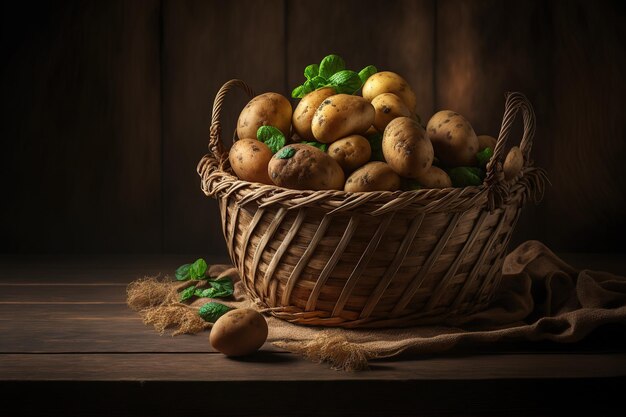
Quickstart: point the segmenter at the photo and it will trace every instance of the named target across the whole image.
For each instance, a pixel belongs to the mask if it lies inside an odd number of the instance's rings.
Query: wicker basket
[[[341,191],[301,191],[239,180],[231,171],[227,153],[221,140],[220,112],[225,95],[234,87],[241,87],[251,98],[255,94],[242,80],[230,80],[220,89],[214,101],[209,144],[210,154],[204,156],[197,167],[205,195],[218,198],[224,235],[232,262],[238,268],[247,293],[277,317],[300,324],[351,327],[391,327],[448,322],[486,307],[498,287],[505,252],[522,205],[529,196],[538,202],[543,193],[545,175],[543,170],[533,167],[529,155],[535,128],[533,109],[525,97],[518,93],[507,93],[502,127],[484,185],[476,187],[387,192],[350,193]],[[518,177],[505,182],[502,167],[507,138],[518,110],[522,110],[524,130],[520,146],[526,164]]]

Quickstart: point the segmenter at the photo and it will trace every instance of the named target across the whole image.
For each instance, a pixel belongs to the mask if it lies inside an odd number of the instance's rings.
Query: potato
[[[352,135],[334,142],[328,147],[328,155],[332,157],[344,170],[346,172],[351,172],[368,162],[371,156],[371,149],[369,141],[365,137],[358,135]]]
[[[487,135],[479,135],[477,137],[479,145],[479,151],[481,151],[487,148],[491,148],[493,151],[495,148],[497,140],[491,136]]]
[[[516,177],[520,172],[523,166],[524,162],[524,158],[522,153],[518,146],[513,146],[510,150],[507,156],[503,165],[503,169],[506,180],[510,180]]]
[[[313,117],[317,109],[324,100],[333,95],[337,95],[335,89],[331,87],[326,87],[312,92],[303,97],[297,106],[293,114],[292,124],[295,131],[301,139],[310,141],[315,140],[311,128]]]
[[[269,162],[272,157],[272,153],[267,145],[255,139],[240,139],[234,143],[229,152],[229,159],[231,166],[238,178],[242,180],[272,185],[273,183],[270,179],[267,171]]]
[[[470,123],[461,115],[453,111],[447,110],[443,110],[433,115],[427,125],[427,136],[432,143],[436,155],[442,161],[444,165],[451,167],[466,166],[474,166],[477,164],[476,155],[479,149],[478,139]]]
[[[383,93],[392,93],[401,98],[410,112],[416,113],[417,100],[415,94],[407,82],[399,75],[394,72],[386,71],[376,73],[369,77],[363,86],[362,90],[362,94],[364,98],[371,102],[374,98]]]
[[[331,143],[341,138],[354,134],[363,134],[370,128],[374,121],[375,113],[374,107],[364,98],[357,96],[345,94],[338,94],[329,97],[323,101],[317,109],[313,117],[312,126],[312,132],[316,140],[323,143]]]
[[[268,327],[265,318],[257,311],[250,309],[236,309],[228,312],[219,318],[215,323],[211,329],[209,337],[210,344],[217,350],[228,356],[241,356],[248,355],[255,352],[263,345],[267,338],[268,332]]]
[[[339,190],[343,189],[345,177],[342,169],[338,163],[326,153],[315,147],[305,144],[292,144],[284,147],[276,153],[270,161],[268,167],[269,175],[274,184],[282,187],[301,190],[319,190],[332,189]]]
[[[344,190],[348,192],[388,191],[394,191],[400,189],[401,180],[399,176],[392,170],[388,164],[384,162],[374,161],[363,166],[349,176],[345,184]]]
[[[433,165],[425,172],[420,175],[416,178],[420,185],[424,188],[447,188],[452,187],[452,183],[450,178],[448,174],[443,170]]]
[[[374,107],[376,112],[375,114],[374,127],[380,132],[384,132],[384,130],[390,121],[398,117],[411,117],[411,112],[401,98],[392,93],[382,93],[374,98],[371,102]]]
[[[250,100],[240,114],[237,124],[237,135],[239,139],[252,138],[257,138],[257,131],[260,126],[266,125],[275,127],[281,131],[287,137],[289,137],[291,124],[292,112],[291,104],[288,99],[281,95],[276,93],[269,92],[257,96]]]
[[[390,167],[400,176],[410,178],[415,178],[424,173],[431,167],[434,156],[433,147],[430,141],[426,138],[424,130],[414,119],[407,117],[398,117],[390,122],[383,133],[382,146],[383,155]]]

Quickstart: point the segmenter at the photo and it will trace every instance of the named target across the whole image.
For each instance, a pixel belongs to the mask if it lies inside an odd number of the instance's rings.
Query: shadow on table
[[[272,363],[281,364],[293,362],[300,360],[298,356],[290,354],[286,352],[280,352],[261,350],[250,355],[239,357],[229,357],[229,359],[237,362],[252,363]]]

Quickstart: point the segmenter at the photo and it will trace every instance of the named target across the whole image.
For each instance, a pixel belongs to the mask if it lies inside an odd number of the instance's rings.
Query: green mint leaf
[[[275,157],[281,159],[288,159],[292,157],[296,154],[295,153],[296,151],[292,148],[288,146],[281,148],[276,154]]]
[[[194,294],[199,297],[210,298],[224,298],[233,295],[234,291],[234,285],[232,279],[228,277],[218,280],[211,280],[207,282],[211,285],[209,288],[197,289],[195,290]]]
[[[214,323],[223,315],[233,309],[229,307],[220,303],[214,302],[210,302],[205,304],[199,309],[198,313],[201,318],[208,322]]]
[[[482,168],[485,168],[487,164],[492,157],[494,153],[492,148],[488,147],[477,153],[476,157],[478,161],[478,166]]]
[[[384,156],[382,150],[382,142],[383,134],[377,132],[366,136],[366,139],[369,141],[371,149],[371,156],[370,161],[381,161],[385,162]]]
[[[325,57],[321,62],[319,66],[319,75],[327,79],[336,73],[345,69],[345,62],[340,56],[332,54]]]
[[[286,140],[284,134],[278,129],[272,126],[260,126],[257,132],[257,139],[267,145],[274,154],[285,145]]]
[[[359,76],[356,72],[349,70],[343,70],[336,73],[329,78],[328,81],[331,85],[335,87],[338,93],[347,94],[353,94],[361,88],[362,84],[361,78]]]
[[[327,144],[314,141],[304,141],[303,144],[305,144],[316,147],[324,152],[326,152],[328,146]]]
[[[305,96],[304,91],[304,87],[305,86],[301,85],[297,87],[292,91],[292,98],[302,98]]]
[[[307,80],[311,80],[319,75],[319,65],[315,64],[311,64],[306,67],[304,71],[304,76],[305,76]]]
[[[206,262],[201,258],[199,258],[192,264],[189,271],[191,280],[192,279],[203,279],[207,270],[208,267]]]
[[[191,264],[184,264],[177,268],[176,272],[175,273],[176,279],[180,281],[185,281],[190,279],[190,272]]]
[[[186,300],[194,296],[195,295],[196,287],[197,286],[193,285],[183,290],[180,294],[180,300],[181,302]]]
[[[328,85],[328,79],[327,81],[324,77],[318,76],[317,76],[310,80],[312,86],[314,90],[317,89],[324,87]]]
[[[479,168],[473,167],[457,167],[449,170],[449,175],[451,179],[453,186],[456,187],[477,186],[482,184],[485,175],[483,170]]]
[[[369,77],[376,73],[377,73],[377,69],[374,65],[369,65],[361,70],[358,74],[358,75],[363,85],[366,82]]]

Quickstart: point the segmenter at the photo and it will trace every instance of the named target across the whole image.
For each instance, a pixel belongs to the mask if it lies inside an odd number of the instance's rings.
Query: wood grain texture
[[[539,239],[551,247],[563,251],[624,251],[624,217],[618,214],[626,211],[626,178],[618,172],[625,149],[626,129],[618,113],[626,88],[621,76],[626,70],[624,9],[613,2],[594,4],[582,1],[564,2],[546,2],[538,1],[518,2],[443,0],[437,2],[437,27],[436,96],[437,108],[453,108],[468,117],[478,134],[498,135],[505,90],[525,92],[535,107],[537,118],[537,133],[532,153],[537,165],[547,169],[552,186],[548,188],[543,204],[536,208],[528,206],[520,219],[513,244],[530,238]]]
[[[163,5],[163,143],[164,223],[165,250],[171,252],[190,252],[226,255],[226,248],[221,229],[217,202],[204,196],[201,191],[196,166],[202,156],[207,153],[209,126],[213,98],[223,83],[233,78],[245,79],[257,92],[274,91],[284,94],[284,5],[282,0],[274,0],[262,2],[248,1],[229,2],[185,0],[181,1],[165,1]],[[242,94],[233,100],[229,99],[223,113],[224,137],[231,138],[239,112],[247,101]]]
[[[4,197],[0,209],[1,252],[74,252],[97,251],[122,252],[148,252],[161,250],[160,127],[159,0],[142,2],[89,2],[73,1],[43,5],[15,2],[3,5],[2,80],[2,117],[0,135],[3,140],[3,162],[0,169],[0,184]]]

